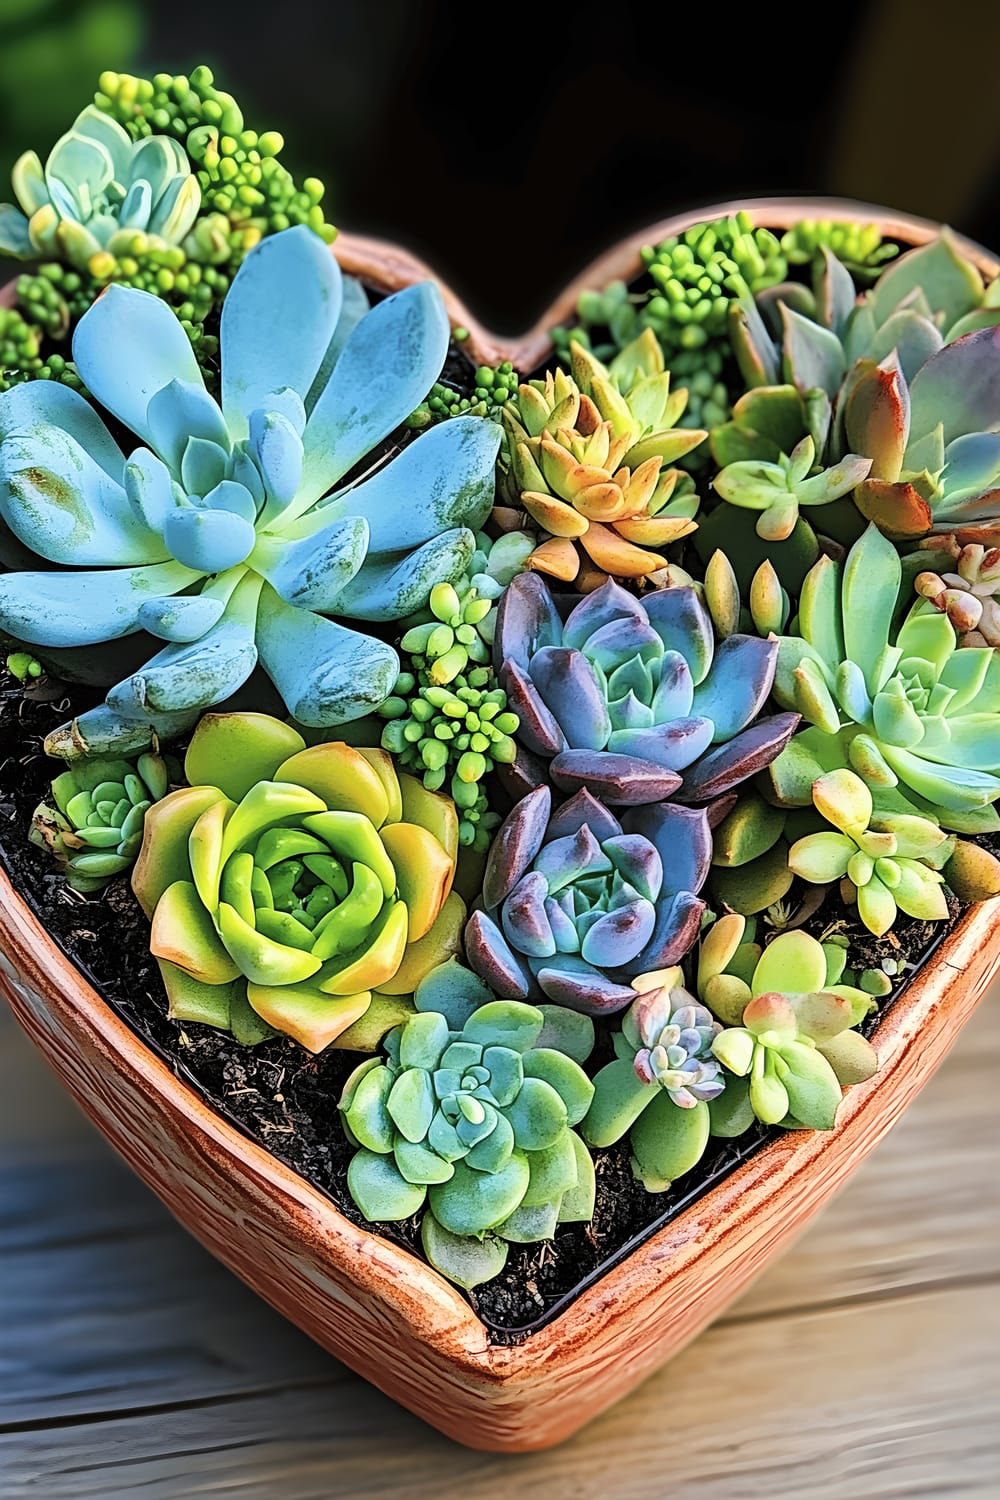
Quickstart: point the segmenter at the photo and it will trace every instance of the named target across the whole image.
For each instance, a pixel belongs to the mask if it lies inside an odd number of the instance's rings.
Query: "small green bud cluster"
[[[490,667],[482,664],[459,674],[445,686],[428,681],[426,671],[401,673],[390,696],[378,711],[388,721],[382,735],[381,746],[399,758],[402,768],[420,775],[428,790],[441,790],[450,777],[450,793],[459,811],[461,843],[483,850],[500,818],[489,811],[487,799],[480,782],[494,764],[511,764],[517,754],[513,736],[518,726],[518,717],[507,709],[506,694],[496,684]]]
[[[102,74],[95,100],[98,107],[121,123],[137,139],[154,132],[173,136],[186,147],[204,197],[200,222],[213,215],[223,216],[229,223],[227,260],[242,257],[261,236],[299,224],[307,224],[329,244],[335,236],[335,228],[324,220],[321,204],[325,186],[316,178],[306,178],[300,187],[277,158],[285,143],[278,131],[259,132],[245,127],[242,113],[234,97],[215,88],[212,70],[202,64],[187,75],[156,74],[151,80],[110,72]],[[217,224],[207,240],[227,234]],[[221,244],[215,239],[214,252],[221,253]],[[194,237],[197,246],[199,238],[197,225]]]
[[[471,394],[465,395],[454,387],[441,382],[435,383],[426,399],[415,410],[404,424],[412,429],[421,430],[437,422],[461,415],[471,415],[498,422],[503,405],[517,394],[518,376],[509,360],[494,368],[484,365],[478,366],[474,373],[475,384]],[[453,336],[458,337],[459,329]]]
[[[886,262],[899,254],[899,245],[884,240],[877,223],[837,222],[829,220],[803,220],[793,225],[781,238],[781,249],[790,264],[797,265],[807,264],[817,259],[823,247],[830,250],[860,281],[872,281],[880,274]]]
[[[81,316],[96,296],[93,281],[73,267],[54,262],[41,265],[35,274],[23,274],[16,281],[16,292],[18,309],[26,319],[41,328],[46,336],[53,339],[65,339],[72,320]]]
[[[2,308],[0,312],[0,382],[5,390],[10,385],[31,378],[40,366],[41,329],[28,323],[17,308]]]
[[[432,589],[429,600],[430,619],[414,625],[402,636],[401,649],[413,657],[415,667],[434,685],[449,684],[472,663],[482,665],[489,662],[491,630],[484,630],[488,618],[495,610],[491,598],[480,597],[479,591],[469,580],[460,580],[457,587],[449,583],[439,583]]]
[[[788,267],[778,239],[769,230],[754,228],[744,212],[692,228],[680,236],[672,236],[656,247],[646,247],[641,251],[643,263],[657,288],[642,310],[642,321],[656,332],[668,355],[674,350],[694,350],[726,335],[730,302],[748,290],[755,293],[784,279]]]
[[[15,679],[25,684],[32,680],[40,678],[43,674],[44,670],[40,662],[27,652],[15,652],[6,657],[6,669]]]

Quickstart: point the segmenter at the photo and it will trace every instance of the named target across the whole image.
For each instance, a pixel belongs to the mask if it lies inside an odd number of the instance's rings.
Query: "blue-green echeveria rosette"
[[[208,393],[186,334],[169,308],[148,293],[112,285],[83,317],[74,335],[74,359],[93,397],[142,441],[126,459],[93,408],[72,391],[43,381],[16,388],[0,399],[0,556],[14,570],[0,578],[0,630],[40,648],[91,647],[146,631],[166,644],[145,666],[110,690],[106,703],[50,742],[54,754],[143,747],[153,732],[174,733],[240,687],[259,660],[296,719],[321,728],[353,720],[385,699],[398,675],[398,658],[388,644],[335,623],[331,616],[378,622],[401,618],[424,605],[435,582],[460,576],[475,551],[475,531],[491,508],[499,428],[475,418],[460,418],[431,430],[338,495],[329,491],[396,428],[430,386],[445,359],[450,331],[440,295],[432,283],[415,284],[366,311],[366,298],[342,276],[323,241],[303,226],[267,238],[247,256],[225,301],[221,323],[221,406]]]
[[[22,212],[10,204],[0,204],[0,252],[21,259],[44,257],[66,261],[86,271],[94,256],[124,254],[179,244],[192,228],[201,203],[201,191],[184,148],[170,136],[153,134],[135,142],[123,127],[92,104],[80,113],[70,130],[57,141],[43,166],[35,151],[24,152],[13,167],[12,184]]]
[[[593,1026],[586,1018],[507,1001],[482,999],[488,992],[467,972],[465,986],[450,984],[444,1012],[423,1007],[443,1002],[433,973],[416,994],[418,1013],[385,1037],[386,1059],[368,1058],[347,1080],[339,1103],[344,1129],[358,1149],[349,1166],[347,1188],[369,1222],[399,1221],[424,1210],[421,1241],[432,1264],[460,1285],[473,1286],[499,1273],[507,1257],[507,1242],[527,1243],[552,1237],[559,1223],[590,1220],[596,1183],[590,1155],[573,1128],[587,1114],[594,1088],[581,1066],[594,1044]]]
[[[499,829],[486,863],[481,908],[472,914],[465,930],[467,961],[496,994],[508,999],[553,1002],[590,1015],[615,1013],[635,1000],[632,978],[677,963],[695,942],[706,907],[698,894],[711,868],[712,840],[706,811],[662,803],[633,810],[620,820],[585,789],[551,813],[551,790],[541,786],[522,799]]]
[[[519,716],[517,774],[522,785],[538,785],[550,780],[565,793],[585,787],[607,803],[633,805],[658,802],[669,795],[686,802],[711,801],[765,767],[784,748],[798,721],[794,713],[758,718],[772,686],[777,650],[775,642],[738,634],[716,643],[710,615],[692,586],[667,587],[637,598],[610,579],[574,607],[564,621],[546,584],[535,572],[525,572],[512,581],[499,604],[493,659],[510,708]]]

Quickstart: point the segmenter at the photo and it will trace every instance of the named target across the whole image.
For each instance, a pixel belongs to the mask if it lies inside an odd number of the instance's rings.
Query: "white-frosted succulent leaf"
[[[259,605],[257,642],[262,664],[296,721],[311,727],[326,727],[351,721],[377,708],[391,692],[400,668],[396,652],[385,643],[342,627],[318,614],[293,608],[266,585]]]

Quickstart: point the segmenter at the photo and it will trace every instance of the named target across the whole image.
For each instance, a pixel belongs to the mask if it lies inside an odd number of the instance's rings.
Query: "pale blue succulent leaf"
[[[199,639],[219,621],[224,609],[224,601],[214,596],[202,594],[180,594],[152,599],[140,605],[137,620],[139,627],[158,638],[172,642],[189,642]]]
[[[187,439],[184,446],[180,466],[180,479],[184,490],[190,497],[203,497],[226,477],[229,464],[229,456],[226,449],[213,441],[194,435]]]
[[[139,671],[109,691],[106,700],[109,708],[137,718],[207,708],[230,696],[247,680],[257,662],[252,611],[249,620],[238,606],[235,598],[218,623],[194,641],[169,644]]]
[[[37,425],[31,431],[11,433],[0,446],[0,514],[23,544],[52,562],[83,567],[161,561],[167,554],[161,539],[135,516],[121,483],[111,478],[73,437],[57,428]]]
[[[267,546],[268,539],[263,537],[253,564],[285,602],[297,608],[332,613],[339,594],[357,573],[365,561],[368,532],[367,523],[361,517],[349,517],[343,520],[333,520],[321,529],[299,540],[281,540],[272,548]]]
[[[187,507],[174,511],[165,521],[164,538],[172,556],[200,574],[220,573],[244,561],[254,549],[256,537],[253,525],[241,516],[225,510],[211,510]]]
[[[145,292],[112,284],[90,307],[76,327],[72,344],[73,356],[82,380],[97,401],[146,442],[154,446],[146,415],[150,399],[174,379],[196,385],[205,384],[190,341],[178,319],[160,298]]]
[[[145,231],[149,223],[153,201],[152,191],[149,183],[141,179],[131,184],[118,211],[118,223],[121,228]]]
[[[244,485],[232,479],[224,479],[200,498],[198,502],[199,507],[205,510],[219,510],[229,512],[240,517],[252,526],[256,523],[256,507],[253,497]]]
[[[281,412],[259,409],[251,414],[248,447],[261,478],[268,499],[260,518],[262,527],[271,524],[283,513],[298,491],[302,474],[303,451],[302,440],[292,421]]]
[[[167,518],[178,505],[173,479],[165,463],[149,449],[139,447],[129,456],[124,468],[124,484],[127,497],[133,512],[140,523],[154,532],[162,533]]]
[[[384,555],[373,561],[368,561],[337,596],[331,607],[332,613],[366,621],[383,622],[402,618],[426,606],[432,587],[439,582],[453,582],[465,572],[475,549],[475,535],[465,527],[448,531],[403,556]]]
[[[405,420],[429,391],[444,365],[449,339],[449,322],[440,293],[431,282],[412,285],[380,302],[357,323],[331,373],[329,381],[315,399],[305,431],[304,493],[307,500],[315,500]]]
[[[311,727],[326,727],[351,721],[377,708],[391,692],[400,668],[396,652],[384,642],[340,626],[318,614],[293,608],[265,585],[258,610],[258,645],[262,664],[296,721]]]
[[[36,253],[28,231],[28,219],[12,204],[0,204],[0,254],[22,260],[31,259]]]
[[[113,640],[139,629],[139,613],[145,601],[192,586],[199,575],[173,561],[156,565],[95,571],[7,573],[0,575],[0,629],[18,639],[38,646],[83,646]]]
[[[189,438],[205,439],[218,446],[226,456],[230,446],[230,439],[220,408],[201,383],[174,379],[154,394],[147,407],[146,416],[151,445],[173,472],[179,473]]]
[[[76,717],[72,725],[63,726],[47,743],[48,753],[58,758],[73,761],[92,755],[129,755],[150,748],[155,735],[161,742],[175,738],[191,729],[199,716],[197,710],[148,718],[134,718],[111,709],[104,703]]]
[[[0,440],[16,433],[26,434],[41,428],[58,428],[74,440],[111,479],[121,483],[124,459],[121,451],[92,405],[76,391],[54,381],[33,381],[14,386],[0,395]]]
[[[478,530],[487,518],[494,500],[495,464],[501,438],[500,427],[479,418],[464,416],[437,425],[408,446],[387,465],[322,507],[338,515],[363,515],[371,530],[369,549],[373,555],[416,547],[459,525]]]
[[[262,239],[245,258],[223,303],[221,322],[222,406],[234,439],[246,436],[251,413],[267,404],[267,397],[280,387],[289,387],[305,400],[335,331],[342,304],[342,277],[331,251],[310,228],[300,225]]]

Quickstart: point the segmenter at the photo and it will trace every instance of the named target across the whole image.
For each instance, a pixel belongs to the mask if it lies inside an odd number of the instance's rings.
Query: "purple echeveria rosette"
[[[768,765],[785,747],[799,720],[793,712],[757,719],[771,691],[778,642],[736,633],[717,643],[708,611],[692,586],[667,587],[637,598],[611,580],[580,601],[563,621],[547,585],[536,572],[516,576],[501,599],[494,643],[495,667],[519,721],[519,756],[513,773],[518,792],[550,781],[565,794],[585,788],[606,803],[622,807],[658,803],[669,797],[687,803],[711,803]]]
[[[552,814],[552,791],[543,785],[522,798],[499,830],[487,861],[481,908],[472,914],[465,931],[466,956],[472,967],[497,995],[507,999],[554,1002],[591,1015],[613,1014],[635,1001],[631,978],[678,962],[696,941],[706,904],[697,896],[707,876],[713,847],[707,812],[662,802],[627,813],[621,821],[587,790],[579,791]]]

